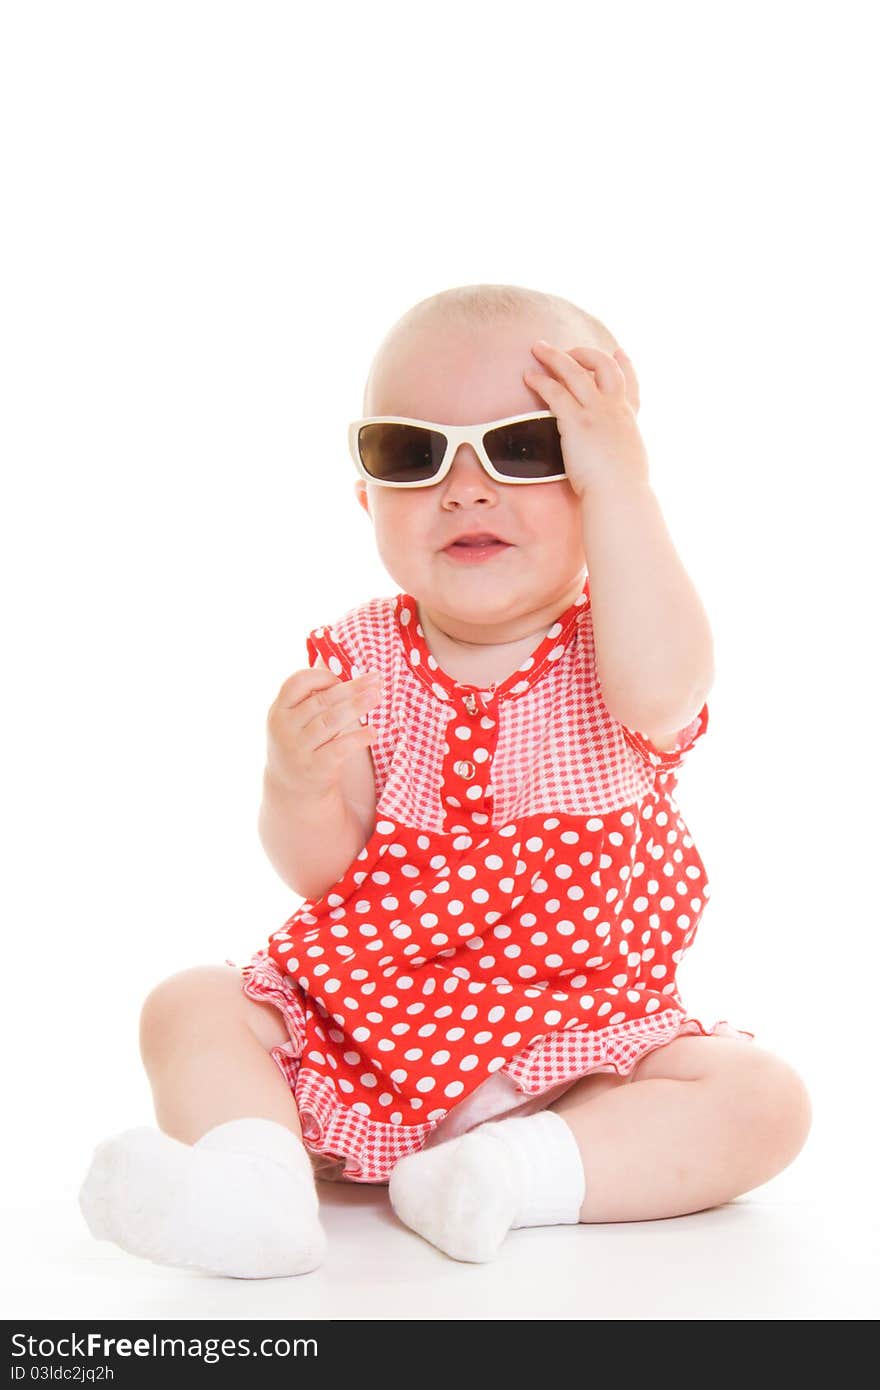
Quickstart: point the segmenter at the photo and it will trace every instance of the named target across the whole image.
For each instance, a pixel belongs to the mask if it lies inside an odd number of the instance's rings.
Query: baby
[[[316,1179],[388,1184],[391,1207],[404,1224],[458,1261],[490,1261],[514,1227],[668,1218],[729,1202],[783,1170],[803,1147],[812,1117],[807,1089],[789,1063],[755,1045],[753,1033],[690,1016],[678,994],[675,971],[695,935],[710,891],[704,866],[674,798],[679,767],[706,727],[714,657],[707,618],[664,525],[638,426],[638,382],[631,362],[602,323],[566,300],[513,285],[453,288],[414,305],[390,330],[372,364],[360,420],[350,426],[357,498],[372,522],[381,559],[402,592],[364,602],[306,637],[309,665],[286,679],[269,711],[260,836],[272,865],[303,903],[248,963],[192,967],[160,983],[144,1001],[140,1039],[160,1127],[128,1130],[98,1146],[79,1196],[91,1233],[156,1262],[245,1278],[297,1275],[317,1268],[326,1252]]]

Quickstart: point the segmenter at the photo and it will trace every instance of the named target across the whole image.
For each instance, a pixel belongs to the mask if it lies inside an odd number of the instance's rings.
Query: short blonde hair
[[[450,288],[434,294],[414,304],[392,325],[376,352],[364,390],[363,409],[367,411],[371,382],[381,354],[391,342],[410,328],[416,328],[433,319],[464,326],[486,324],[533,315],[550,315],[570,324],[573,332],[583,332],[590,345],[612,354],[618,346],[617,340],[603,322],[566,298],[549,293],[511,284],[472,284]]]

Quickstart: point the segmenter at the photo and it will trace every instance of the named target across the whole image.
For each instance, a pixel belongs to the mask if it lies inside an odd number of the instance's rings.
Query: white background
[[[2,1157],[10,1205],[36,1222],[50,1208],[64,1235],[31,1252],[30,1282],[10,1266],[12,1310],[34,1316],[63,1315],[62,1282],[97,1252],[75,1209],[76,1190],[96,1142],[154,1117],[136,1040],[141,1001],[159,979],[198,962],[245,961],[299,904],[266,860],[257,835],[266,712],[285,676],[306,665],[305,632],[372,596],[395,593],[355,496],[345,429],[360,412],[368,363],[390,325],[415,301],[455,284],[514,283],[559,294],[601,317],[635,362],[655,493],[712,622],[717,659],[708,730],[682,772],[677,798],[710,873],[713,895],[679,979],[690,1011],[746,1029],[802,1072],[814,1101],[814,1126],[803,1154],[765,1192],[822,1206],[838,1235],[860,1209],[876,1207],[878,954],[876,742],[877,378],[876,64],[866,4],[554,3],[301,6],[265,3],[30,3],[5,4],[0,26],[2,232],[3,906],[7,1142]],[[108,1308],[100,1279],[81,1312]],[[143,1265],[120,1254],[113,1273]]]

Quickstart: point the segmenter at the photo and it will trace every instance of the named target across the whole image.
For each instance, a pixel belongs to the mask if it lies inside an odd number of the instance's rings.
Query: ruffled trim
[[[262,948],[241,968],[228,958],[225,963],[241,971],[244,993],[260,1002],[272,1002],[282,1013],[298,1061],[306,1033],[306,1017],[299,989],[292,989],[290,980],[284,976],[266,950]],[[287,1056],[290,1044],[284,1044],[284,1051]]]
[[[707,1029],[696,1017],[686,1015],[684,1008],[671,1008],[642,1018],[628,1020],[597,1030],[584,1026],[548,1033],[512,1058],[501,1070],[506,1073],[520,1090],[530,1095],[538,1095],[556,1084],[600,1071],[614,1071],[623,1076],[627,1076],[647,1053],[679,1036],[698,1033],[707,1036],[715,1034],[753,1040],[755,1035],[749,1031],[736,1029],[726,1020],[718,1021]]]
[[[295,1095],[305,1146],[316,1159],[316,1169],[322,1176],[364,1183],[386,1183],[399,1159],[420,1150],[444,1119],[406,1126],[385,1123],[363,1116],[341,1103],[330,1078],[300,1064],[305,1035],[305,1014],[295,986],[280,971],[265,951],[258,951],[249,963],[239,968],[231,959],[225,962],[240,971],[245,994],[259,1002],[271,1002],[282,1012],[291,1041],[270,1050]],[[535,1097],[563,1083],[597,1072],[613,1072],[628,1076],[646,1054],[680,1036],[697,1034],[729,1036],[753,1041],[755,1033],[733,1027],[726,1019],[707,1027],[680,1008],[671,1008],[653,1015],[614,1024],[600,1030],[578,1027],[548,1033],[510,1059],[499,1071],[507,1075],[519,1092]]]
[[[664,750],[659,748],[643,734],[622,724],[620,728],[625,739],[636,752],[651,766],[663,772],[680,767],[686,755],[706,732],[708,725],[708,705],[705,701],[702,707],[691,723],[678,732],[676,743],[671,749]]]

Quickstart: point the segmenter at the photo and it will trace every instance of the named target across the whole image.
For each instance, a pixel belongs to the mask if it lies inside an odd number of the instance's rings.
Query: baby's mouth
[[[447,547],[446,550],[479,550],[493,548],[498,549],[503,548],[507,548],[507,543],[492,539],[494,540],[474,541],[458,541]]]
[[[465,550],[478,550],[501,549],[509,548],[509,544],[493,533],[484,532],[464,533],[444,547],[444,551],[459,553]]]
[[[458,566],[471,567],[487,564],[494,558],[499,558],[501,554],[515,547],[497,537],[490,535],[470,535],[459,537],[440,551],[450,562]]]

